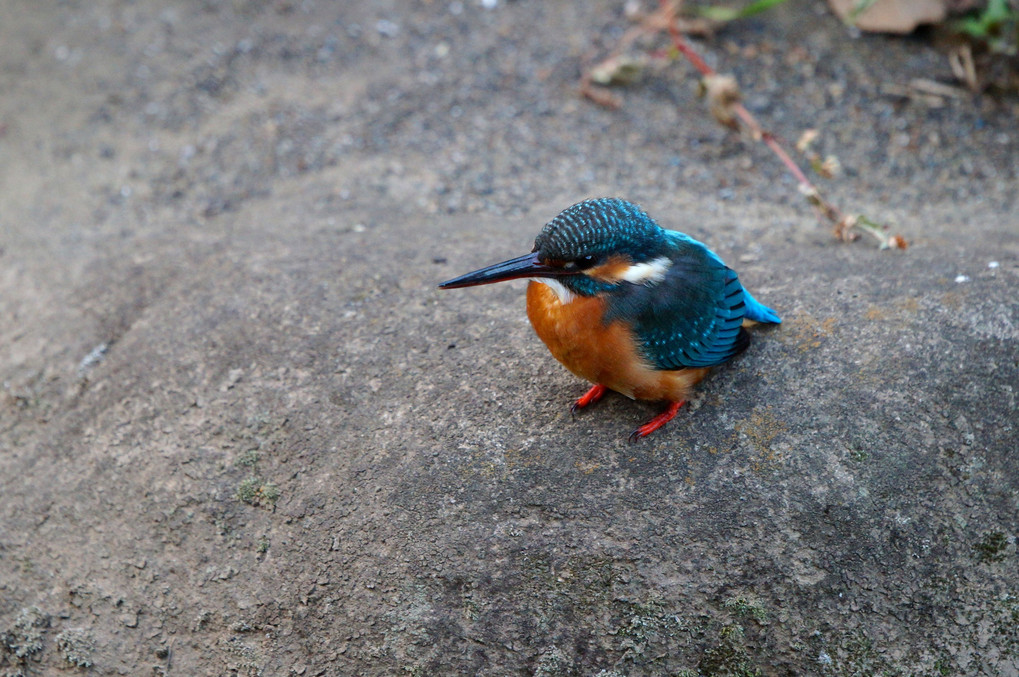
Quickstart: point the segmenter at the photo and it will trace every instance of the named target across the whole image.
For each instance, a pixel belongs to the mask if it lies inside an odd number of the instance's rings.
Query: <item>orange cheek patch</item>
[[[585,273],[592,278],[609,283],[615,283],[621,280],[626,273],[631,268],[632,262],[626,257],[618,256],[614,256],[609,258],[606,262],[598,266],[588,269]]]

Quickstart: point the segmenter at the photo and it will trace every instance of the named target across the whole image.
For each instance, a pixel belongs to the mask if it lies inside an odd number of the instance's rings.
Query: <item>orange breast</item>
[[[704,368],[669,371],[655,370],[639,355],[633,333],[622,322],[603,323],[606,302],[597,297],[576,297],[564,304],[552,289],[542,282],[530,281],[527,291],[527,314],[536,332],[556,358],[574,374],[591,382],[601,384],[634,399],[679,401],[687,399],[691,387],[710,371]]]

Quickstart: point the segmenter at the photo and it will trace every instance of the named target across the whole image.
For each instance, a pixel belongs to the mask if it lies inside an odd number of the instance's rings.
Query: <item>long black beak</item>
[[[557,277],[573,273],[560,267],[547,265],[540,262],[537,253],[532,253],[492,265],[466,274],[441,283],[438,288],[445,289],[450,289],[487,284],[514,279],[536,277]]]

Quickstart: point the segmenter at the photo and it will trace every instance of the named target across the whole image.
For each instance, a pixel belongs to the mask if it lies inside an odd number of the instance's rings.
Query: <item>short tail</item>
[[[749,292],[744,289],[745,318],[756,322],[777,324],[781,323],[781,319],[776,312],[756,300]]]

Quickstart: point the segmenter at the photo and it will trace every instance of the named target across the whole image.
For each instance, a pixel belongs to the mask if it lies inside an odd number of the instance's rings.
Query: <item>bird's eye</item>
[[[595,265],[596,261],[596,257],[592,255],[587,255],[580,257],[573,262],[577,268],[582,270],[587,269]]]

